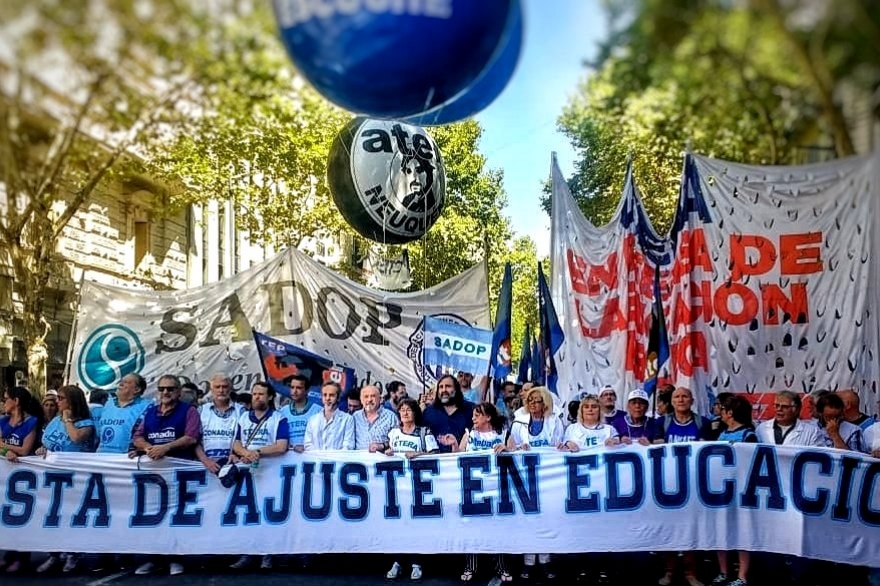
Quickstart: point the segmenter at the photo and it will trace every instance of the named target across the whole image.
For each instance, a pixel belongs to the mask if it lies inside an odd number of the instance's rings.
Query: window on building
[[[134,268],[138,267],[150,251],[151,245],[150,241],[151,233],[149,221],[137,220],[133,222],[134,248]]]

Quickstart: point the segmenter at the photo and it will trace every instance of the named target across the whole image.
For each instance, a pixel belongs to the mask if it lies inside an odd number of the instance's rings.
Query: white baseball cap
[[[605,385],[601,390],[599,396],[601,396],[607,393],[611,393],[616,395],[616,391],[614,387],[610,385]]]
[[[640,389],[633,389],[628,395],[627,401],[638,400],[642,400],[648,403],[649,401],[649,396],[644,390]]]

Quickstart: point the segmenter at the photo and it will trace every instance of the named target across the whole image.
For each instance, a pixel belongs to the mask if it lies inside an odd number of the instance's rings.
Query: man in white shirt
[[[328,382],[321,387],[323,409],[318,413],[312,416],[307,423],[304,440],[304,451],[331,450],[351,450],[355,448],[355,427],[352,415],[338,410],[338,405],[341,394],[341,389],[338,383]]]
[[[781,391],[775,394],[774,406],[775,410],[774,419],[763,422],[757,426],[756,431],[759,442],[778,445],[805,446],[823,447],[825,444],[818,426],[810,422],[799,420],[802,404],[801,399],[798,394],[790,391]]]

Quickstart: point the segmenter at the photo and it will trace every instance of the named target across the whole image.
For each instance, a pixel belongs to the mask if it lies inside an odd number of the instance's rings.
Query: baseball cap
[[[640,389],[633,389],[628,395],[627,401],[638,400],[642,400],[649,403],[649,396],[644,390]]]
[[[605,385],[600,392],[599,396],[601,396],[607,393],[611,393],[616,395],[616,391],[614,387],[610,385]]]

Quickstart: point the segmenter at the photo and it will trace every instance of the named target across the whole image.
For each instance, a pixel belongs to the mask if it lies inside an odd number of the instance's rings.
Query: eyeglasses
[[[532,399],[528,401],[528,403],[533,404],[543,404],[543,400],[541,399]]]
[[[175,386],[159,386],[157,389],[159,393],[172,393],[179,389]]]
[[[774,408],[777,410],[784,409],[790,409],[794,408],[794,404],[774,404]]]
[[[59,395],[57,400],[60,402],[61,401],[66,401],[68,400],[67,397],[63,396],[64,395]]]

